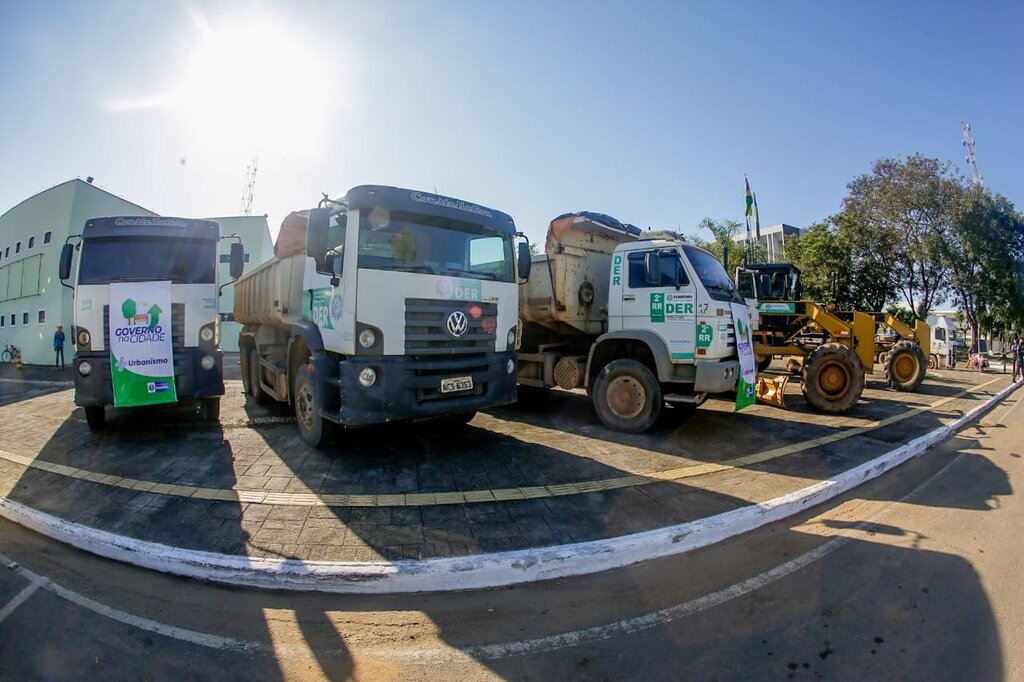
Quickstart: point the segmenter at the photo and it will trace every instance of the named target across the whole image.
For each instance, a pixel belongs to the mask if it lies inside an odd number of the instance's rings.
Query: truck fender
[[[591,346],[588,357],[586,382],[585,386],[589,388],[592,378],[596,373],[597,368],[592,367],[594,360],[603,345],[609,342],[620,341],[638,342],[649,349],[654,360],[656,372],[659,382],[673,381],[673,371],[671,361],[664,341],[656,334],[647,330],[624,330],[602,334]]]
[[[305,320],[299,320],[292,325],[288,348],[289,403],[292,399],[293,387],[292,383],[299,365],[306,358],[300,357],[296,349],[304,344],[309,350],[310,361],[314,368],[313,374],[317,392],[325,400],[331,391],[328,381],[337,371],[330,360],[325,351],[322,337],[318,328],[312,322]]]

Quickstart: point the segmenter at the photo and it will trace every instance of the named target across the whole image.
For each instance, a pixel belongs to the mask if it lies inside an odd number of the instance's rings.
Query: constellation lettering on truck
[[[482,207],[462,201],[434,195],[424,194],[420,192],[413,192],[409,197],[414,201],[442,207],[455,209],[489,218],[493,217],[492,213]]]

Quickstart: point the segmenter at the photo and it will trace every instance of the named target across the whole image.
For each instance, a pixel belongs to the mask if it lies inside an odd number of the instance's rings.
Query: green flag
[[[749,186],[749,182],[745,176],[745,201],[746,205],[745,216],[749,218],[752,214],[752,209],[754,201],[752,193]]]

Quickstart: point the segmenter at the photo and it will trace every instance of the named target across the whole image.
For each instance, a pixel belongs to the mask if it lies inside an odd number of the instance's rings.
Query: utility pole
[[[247,216],[251,215],[251,209],[254,192],[255,179],[257,170],[258,155],[253,157],[252,161],[247,165],[246,172],[246,182],[242,194],[240,210],[241,215]]]
[[[962,144],[966,147],[967,151],[966,159],[969,163],[971,167],[973,176],[973,184],[977,187],[983,187],[983,179],[977,163],[974,148],[975,141],[970,134],[970,124],[962,119],[961,124],[963,135]]]

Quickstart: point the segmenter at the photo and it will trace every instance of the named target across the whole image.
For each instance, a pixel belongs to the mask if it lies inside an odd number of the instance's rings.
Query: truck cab
[[[197,400],[207,421],[219,419],[220,396],[224,394],[222,353],[219,346],[218,275],[219,224],[211,221],[170,217],[124,216],[88,219],[80,235],[71,236],[63,248],[59,265],[62,283],[71,278],[76,250],[79,254],[74,280],[74,356],[75,404],[83,406],[89,426],[95,429],[105,425],[105,406],[130,407]],[[241,274],[244,256],[240,242],[232,245],[230,271],[234,278]]]

